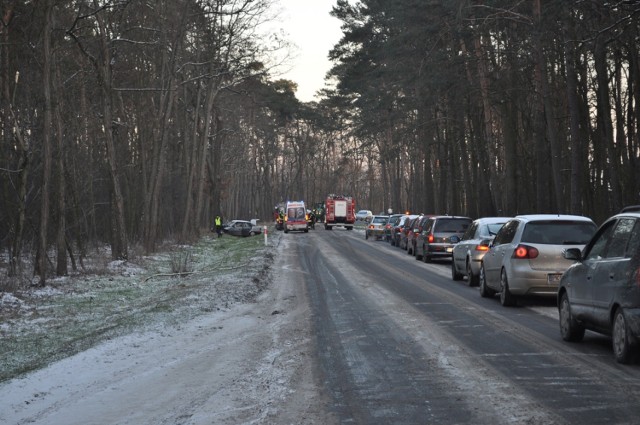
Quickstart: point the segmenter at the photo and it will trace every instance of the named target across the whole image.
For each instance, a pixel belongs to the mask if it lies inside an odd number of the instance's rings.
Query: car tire
[[[249,233],[249,236],[255,236],[256,234],[256,232],[252,231]]]
[[[412,247],[408,244],[407,245],[407,250],[406,250],[408,255],[413,255],[413,251]]]
[[[636,347],[631,343],[631,339],[629,333],[629,329],[624,315],[624,311],[622,308],[618,308],[614,315],[612,334],[612,340],[613,350],[615,358],[618,363],[626,364],[630,363],[635,356]]]
[[[468,286],[474,287],[479,285],[479,276],[474,274],[471,267],[471,260],[467,259],[466,263],[466,267],[467,281]]]
[[[481,267],[479,277],[479,292],[481,297],[486,298],[492,297],[495,295],[495,291],[489,288],[486,283],[486,278],[485,274],[484,267],[482,264]]]
[[[368,232],[365,232],[365,240],[368,240],[369,237]]]
[[[517,305],[517,300],[511,293],[509,289],[508,279],[505,271],[502,269],[501,276],[501,281],[500,302],[502,306],[507,307],[511,307]]]
[[[458,272],[455,265],[455,261],[453,257],[452,256],[451,263],[451,274],[452,280],[457,281],[458,281],[462,280],[463,276],[462,274]]]
[[[424,252],[424,249],[422,255],[418,254],[417,247],[416,245],[416,249],[415,247],[414,252],[415,250],[414,255],[416,260],[418,261],[422,260]]]
[[[583,338],[585,334],[585,328],[576,321],[572,314],[568,296],[565,292],[561,297],[559,307],[559,323],[561,336],[565,341],[572,342],[580,342]]]
[[[423,262],[428,264],[432,262],[432,260],[430,255],[428,255],[426,247],[424,247],[423,250],[424,250],[423,255]]]

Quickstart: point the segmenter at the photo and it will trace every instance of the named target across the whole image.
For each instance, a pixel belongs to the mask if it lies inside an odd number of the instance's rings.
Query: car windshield
[[[522,238],[522,242],[557,245],[582,245],[588,242],[595,232],[596,228],[594,224],[587,222],[566,221],[560,220],[546,221],[531,222],[527,224],[524,230]]]
[[[464,233],[471,223],[471,220],[448,218],[438,219],[435,225],[434,232],[453,233]]]

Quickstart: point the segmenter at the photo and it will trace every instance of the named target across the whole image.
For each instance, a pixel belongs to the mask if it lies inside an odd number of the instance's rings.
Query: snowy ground
[[[54,284],[43,294],[3,294],[0,306],[0,335],[15,344],[12,353],[5,348],[2,356],[12,356],[12,363],[38,365],[38,361],[13,354],[21,342],[29,342],[42,353],[58,360],[48,366],[5,381],[0,386],[0,424],[254,424],[331,423],[333,419],[323,413],[322,397],[313,381],[308,311],[304,290],[287,278],[287,268],[270,268],[287,241],[275,233],[265,248],[260,237],[209,239],[198,247],[188,249],[192,256],[189,274],[179,278],[170,275],[171,255],[147,260],[144,265],[113,264],[113,274],[95,278],[90,285],[76,278]],[[73,332],[55,332],[68,321]],[[89,336],[78,337],[85,321]],[[69,340],[63,344],[54,344],[55,335]],[[20,339],[19,332],[32,333],[29,338]],[[73,350],[77,353],[66,357],[66,350]],[[116,287],[116,294],[103,295]],[[48,341],[56,348],[47,349]],[[67,314],[48,313],[61,310]]]

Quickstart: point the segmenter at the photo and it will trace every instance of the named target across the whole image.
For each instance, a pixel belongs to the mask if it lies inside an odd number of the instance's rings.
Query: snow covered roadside
[[[15,424],[287,424],[299,423],[317,424],[330,422],[322,410],[322,403],[313,380],[312,341],[309,332],[309,312],[304,291],[290,276],[292,272],[281,260],[274,269],[268,286],[253,302],[241,303],[163,328],[134,333],[112,339],[25,376],[6,382],[0,386],[0,423]],[[286,247],[286,241],[277,247],[276,259]]]

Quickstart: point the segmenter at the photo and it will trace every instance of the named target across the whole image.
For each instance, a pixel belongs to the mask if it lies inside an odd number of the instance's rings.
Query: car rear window
[[[434,233],[438,232],[449,233],[464,233],[469,226],[473,222],[469,219],[465,219],[445,218],[443,219],[438,219],[435,224]]]
[[[491,224],[487,224],[485,228],[483,230],[483,236],[495,236],[505,223],[493,223]]]
[[[373,220],[372,218],[372,223],[382,223],[386,224],[388,220],[388,218],[386,217],[378,217],[374,216]]]
[[[542,244],[563,245],[577,245],[586,244],[591,238],[596,231],[596,227],[593,223],[584,222],[553,220],[555,221],[540,221],[527,223],[522,236],[522,242]]]

